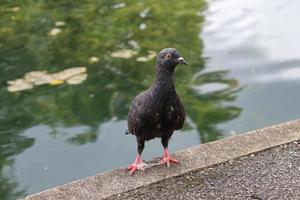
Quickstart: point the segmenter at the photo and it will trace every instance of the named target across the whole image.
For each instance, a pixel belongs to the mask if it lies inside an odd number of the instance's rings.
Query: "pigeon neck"
[[[161,67],[157,67],[156,70],[156,78],[154,82],[154,85],[162,85],[166,86],[163,88],[170,87],[174,88],[173,79],[173,71],[169,69],[168,68],[167,66],[163,66]]]

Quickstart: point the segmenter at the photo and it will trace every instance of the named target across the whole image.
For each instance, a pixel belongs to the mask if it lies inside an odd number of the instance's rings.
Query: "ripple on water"
[[[300,1],[272,0],[273,1],[256,0],[226,0],[224,1],[211,1],[205,15],[206,20],[201,35],[204,42],[204,56],[210,58],[206,64],[208,68],[219,69],[229,69],[233,74],[237,74],[240,82],[263,81],[277,81],[296,80],[295,75],[290,74],[295,71],[292,66],[286,66],[290,61],[299,60],[300,47],[296,41],[300,41],[300,26],[296,26],[297,22],[300,17]],[[279,65],[282,69],[277,69]]]

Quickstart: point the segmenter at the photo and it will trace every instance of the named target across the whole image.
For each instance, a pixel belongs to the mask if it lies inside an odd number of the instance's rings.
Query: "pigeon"
[[[174,48],[167,48],[160,51],[156,60],[156,70],[155,79],[150,88],[134,97],[129,110],[127,122],[128,126],[127,134],[128,133],[135,135],[137,143],[137,151],[138,153],[134,162],[127,168],[131,176],[137,169],[144,170],[144,167],[139,168],[139,166],[142,162],[141,155],[144,148],[145,141],[146,141],[156,138],[161,138],[161,142],[164,149],[164,153],[161,162],[166,164],[169,168],[171,163],[178,163],[180,162],[169,155],[168,148],[169,139],[170,139],[174,131],[182,128],[185,120],[185,110],[175,89],[174,78],[174,70],[178,64],[188,64],[180,55],[178,51]]]

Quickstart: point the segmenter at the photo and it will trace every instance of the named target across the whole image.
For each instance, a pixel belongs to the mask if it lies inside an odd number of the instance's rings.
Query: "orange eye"
[[[170,59],[171,58],[171,54],[169,53],[168,52],[165,56],[165,59]]]

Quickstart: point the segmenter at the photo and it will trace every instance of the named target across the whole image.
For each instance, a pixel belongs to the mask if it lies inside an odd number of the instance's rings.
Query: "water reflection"
[[[184,130],[195,129],[199,134],[202,143],[218,139],[222,134],[222,130],[217,129],[216,125],[232,119],[239,115],[241,109],[230,104],[236,97],[238,90],[238,82],[228,77],[226,71],[203,71],[205,60],[201,57],[202,51],[202,43],[199,37],[199,33],[203,19],[198,13],[204,7],[204,3],[200,1],[177,1],[173,3],[165,1],[140,2],[132,1],[117,4],[112,1],[91,1],[83,3],[65,0],[57,2],[33,2],[21,3],[17,5],[7,2],[1,7],[0,32],[1,45],[0,52],[0,75],[1,79],[0,102],[1,137],[0,166],[1,173],[0,192],[4,199],[10,199],[22,194],[15,190],[17,182],[13,181],[13,176],[6,178],[3,171],[4,167],[10,166],[13,170],[14,157],[34,145],[35,138],[25,137],[22,133],[30,128],[45,125],[53,137],[63,134],[61,129],[71,127],[86,127],[78,133],[68,135],[65,140],[66,145],[82,145],[97,141],[100,126],[111,121],[118,121],[125,120],[132,97],[149,86],[153,80],[154,68],[153,56],[149,56],[149,52],[158,51],[165,47],[176,47],[191,64],[187,67],[180,67],[176,72],[176,83],[178,92],[182,98],[188,113],[188,119]],[[87,66],[88,78],[82,84],[74,86],[66,85],[59,85],[53,86],[45,85],[26,91],[15,93],[8,93],[6,89],[8,80],[16,79],[31,71],[45,70],[50,73],[61,71],[72,66]],[[130,49],[138,52],[128,58],[112,57],[112,53],[123,49]],[[207,89],[202,92],[201,86],[206,84],[222,84],[226,87]],[[122,129],[117,128],[113,131],[120,133],[117,137],[127,128],[124,122]],[[39,188],[38,183],[33,188]]]

